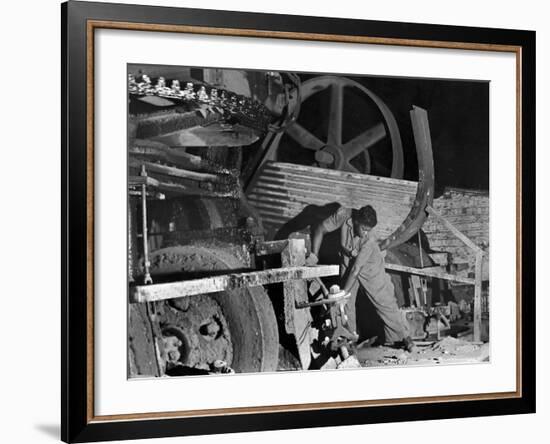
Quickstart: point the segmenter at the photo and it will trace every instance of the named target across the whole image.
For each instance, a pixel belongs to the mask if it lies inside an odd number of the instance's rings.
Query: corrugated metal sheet
[[[272,232],[276,232],[283,224],[295,217],[308,205],[322,205],[337,202],[346,207],[357,208],[369,204],[377,211],[379,224],[376,228],[376,235],[382,239],[394,232],[409,214],[415,198],[418,184],[410,181],[305,166],[278,162],[266,162],[247,193],[248,199],[259,213],[265,226]]]

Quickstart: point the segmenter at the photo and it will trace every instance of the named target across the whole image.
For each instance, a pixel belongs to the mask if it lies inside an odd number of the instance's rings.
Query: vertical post
[[[480,252],[476,252],[475,267],[474,299],[473,322],[473,331],[474,341],[479,342],[481,339],[481,301],[482,279],[482,264],[483,254]]]
[[[134,261],[134,250],[135,246],[133,236],[135,235],[134,231],[131,198],[130,196],[127,196],[127,230],[128,240],[127,238],[128,246],[127,258],[128,264],[127,263],[128,278],[128,282],[133,283],[134,281],[133,271]]]
[[[409,281],[410,289],[414,298],[414,301],[417,308],[421,308],[423,306],[420,299],[420,295],[419,293],[422,286],[420,280],[420,278],[416,275],[411,275],[409,279]],[[412,302],[411,305],[412,307]]]
[[[142,218],[142,231],[143,243],[144,265],[144,284],[151,284],[152,280],[149,269],[150,265],[148,254],[148,241],[147,218],[147,191],[146,184],[144,181],[141,188]],[[140,175],[145,178],[147,177],[147,173],[144,165],[142,165]]]
[[[284,292],[285,320],[285,328],[287,333],[295,336],[300,361],[303,369],[308,369],[311,362],[311,357],[309,331],[311,320],[311,315],[309,309],[296,309],[296,303],[308,302],[307,287],[305,280],[291,280],[283,283]],[[286,247],[281,253],[281,261],[283,267],[301,266],[305,265],[305,243],[304,239],[289,239]]]

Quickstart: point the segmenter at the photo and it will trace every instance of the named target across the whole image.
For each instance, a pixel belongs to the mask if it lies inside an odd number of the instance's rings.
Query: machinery
[[[343,77],[326,76],[314,77],[285,73],[131,65],[129,69],[128,89],[129,93],[128,150],[129,156],[128,243],[129,306],[128,313],[128,372],[130,377],[236,372],[276,371],[280,366],[279,352],[295,356],[295,368],[313,368],[320,349],[337,350],[343,337],[342,301],[327,289],[322,279],[338,275],[338,265],[304,266],[309,246],[308,228],[338,204],[356,207],[369,203],[375,207],[381,221],[378,234],[388,262],[413,267],[415,262],[397,248],[419,232],[433,198],[434,175],[427,112],[414,106],[411,112],[419,170],[419,182],[403,181],[403,146],[395,118],[383,100],[359,83]],[[349,101],[361,124],[350,127],[345,116]],[[403,292],[399,275],[394,276],[397,290]],[[328,105],[326,114],[318,111],[322,104]]]

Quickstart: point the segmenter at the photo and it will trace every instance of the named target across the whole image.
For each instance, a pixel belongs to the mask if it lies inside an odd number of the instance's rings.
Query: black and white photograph
[[[489,203],[489,81],[421,78],[229,69],[225,68],[128,64],[128,378],[139,378],[289,371],[322,371],[401,366],[431,366],[490,362]]]
[[[423,444],[427,441],[522,443],[528,434],[546,436],[550,417],[549,299],[545,285],[549,254],[550,120],[550,29],[543,2],[501,3],[466,0],[453,7],[436,0],[379,2],[171,0],[34,0],[6,3],[2,29],[3,107],[2,236],[3,290],[2,443],[135,442],[205,444],[346,443]]]

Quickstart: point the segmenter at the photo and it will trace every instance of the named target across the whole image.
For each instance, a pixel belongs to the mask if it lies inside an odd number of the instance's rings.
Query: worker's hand
[[[305,265],[308,266],[314,266],[318,264],[318,260],[319,260],[316,254],[312,252],[308,255],[308,256],[305,261]]]
[[[350,296],[350,293],[345,291],[346,290],[341,290],[335,293],[330,293],[329,296],[331,298],[341,298],[343,299]]]

